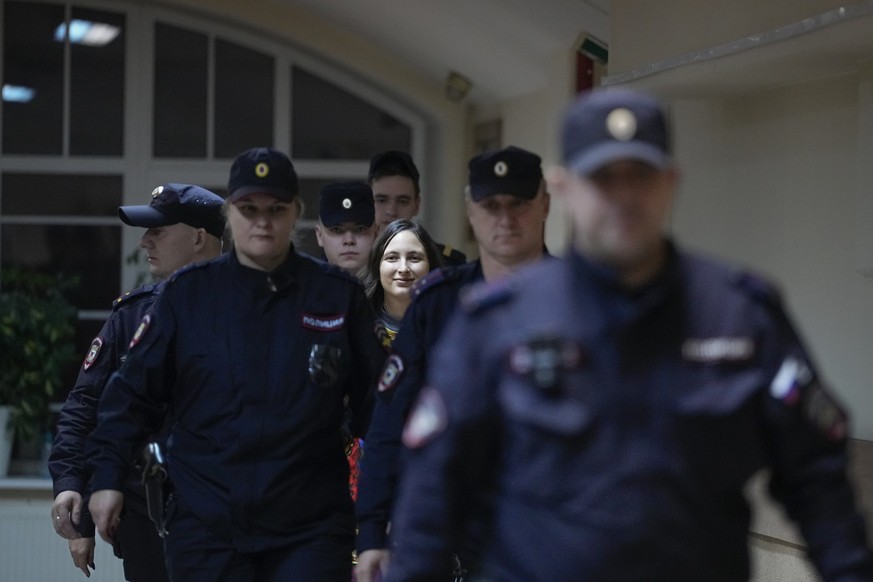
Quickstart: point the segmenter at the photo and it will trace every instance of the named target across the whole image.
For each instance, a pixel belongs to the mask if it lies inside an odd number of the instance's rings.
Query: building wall
[[[747,36],[763,33],[846,4],[837,0],[741,0],[722,2],[687,0],[660,0],[656,2],[645,0],[611,0],[610,5],[611,37],[610,74],[640,68],[650,63],[728,43]]]

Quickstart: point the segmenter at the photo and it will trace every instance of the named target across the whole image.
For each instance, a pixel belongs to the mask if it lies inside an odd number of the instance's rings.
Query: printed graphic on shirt
[[[101,350],[103,344],[103,340],[98,336],[92,342],[90,346],[85,359],[83,363],[83,370],[87,370],[93,365],[97,358]]]

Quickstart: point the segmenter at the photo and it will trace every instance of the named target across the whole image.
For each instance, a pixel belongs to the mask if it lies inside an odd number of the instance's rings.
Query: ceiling
[[[609,37],[609,0],[280,0],[299,7],[341,26],[408,62],[410,66],[438,82],[443,82],[452,70],[472,80],[473,87],[467,98],[472,104],[483,105],[528,94],[544,88],[548,82],[547,72],[556,53],[574,46],[585,32],[608,44]]]

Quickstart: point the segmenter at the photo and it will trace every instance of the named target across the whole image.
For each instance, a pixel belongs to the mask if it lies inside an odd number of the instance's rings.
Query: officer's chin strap
[[[453,566],[452,568],[453,582],[464,582],[465,577],[467,573],[466,569],[462,565],[461,561],[457,553],[452,553],[452,560]]]

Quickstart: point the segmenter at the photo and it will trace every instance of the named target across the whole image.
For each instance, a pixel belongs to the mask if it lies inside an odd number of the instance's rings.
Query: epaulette
[[[215,261],[213,259],[191,263],[178,269],[166,280],[168,285],[175,282],[179,277],[189,272],[203,268]]]
[[[736,270],[730,274],[730,281],[732,285],[740,289],[756,300],[770,307],[780,307],[782,303],[781,294],[779,290],[774,284],[762,277],[745,270]]]
[[[503,304],[510,300],[514,294],[513,288],[504,279],[499,281],[488,283],[484,282],[473,284],[462,290],[459,298],[462,309],[470,314],[476,314],[495,306]]]
[[[409,295],[414,299],[431,289],[435,288],[447,282],[454,281],[461,277],[461,272],[455,268],[451,267],[442,267],[429,272],[423,277],[417,280],[410,289]]]
[[[447,244],[440,244],[440,249],[444,265],[451,266],[461,265],[467,262],[466,255],[460,251]]]
[[[121,305],[131,300],[151,294],[159,283],[151,283],[136,288],[123,294],[114,300],[112,304],[112,309],[115,310]]]

